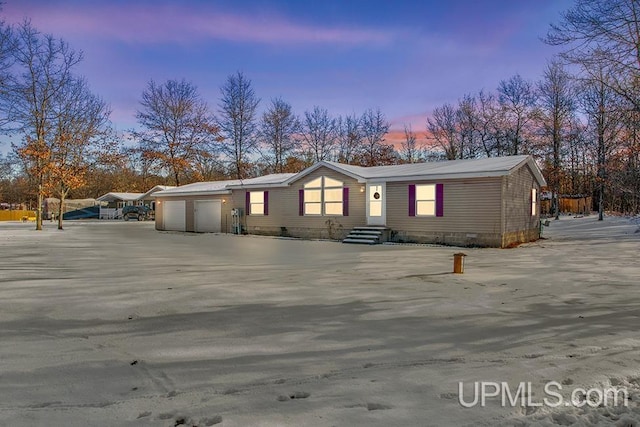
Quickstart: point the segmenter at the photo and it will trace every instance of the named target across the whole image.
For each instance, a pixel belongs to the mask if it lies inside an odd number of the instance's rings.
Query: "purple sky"
[[[376,0],[215,0],[136,0],[6,0],[1,15],[7,23],[16,23],[28,17],[36,28],[64,39],[86,56],[77,71],[86,76],[93,90],[112,106],[112,120],[119,131],[136,127],[134,114],[142,91],[149,80],[186,79],[197,85],[202,96],[216,110],[220,88],[228,75],[240,70],[253,81],[255,91],[265,105],[274,97],[283,97],[299,115],[316,105],[327,108],[332,114],[360,113],[367,108],[380,108],[397,130],[410,122],[416,132],[424,132],[427,114],[435,107],[483,89],[493,91],[500,81],[519,73],[526,79],[539,80],[546,62],[556,50],[540,42],[550,23],[558,20],[560,12],[570,7],[573,0],[433,0],[400,1]]]

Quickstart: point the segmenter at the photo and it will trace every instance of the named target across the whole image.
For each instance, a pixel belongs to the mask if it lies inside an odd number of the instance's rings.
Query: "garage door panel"
[[[201,200],[199,201],[195,201],[194,206],[194,227],[196,232],[221,232],[221,200]]]
[[[179,201],[167,201],[163,202],[163,216],[164,230],[171,231],[186,231],[186,217],[185,200]]]

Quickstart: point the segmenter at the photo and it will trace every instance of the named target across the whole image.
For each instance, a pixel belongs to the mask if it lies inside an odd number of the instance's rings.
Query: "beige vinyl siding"
[[[536,188],[539,200],[540,191],[540,187],[528,165],[525,165],[504,178],[503,183],[503,194],[504,236],[503,246],[507,246],[513,243],[519,243],[534,240],[539,237],[539,220],[540,204],[538,200],[537,208],[538,214],[534,216],[531,215],[531,189]]]
[[[487,178],[486,179],[433,181],[399,182],[387,182],[387,226],[394,230],[403,230],[413,232],[433,232],[437,233],[454,232],[479,233],[500,233],[501,229],[500,221],[501,209],[501,178]],[[409,217],[408,212],[408,185],[432,184],[443,183],[443,217]]]
[[[158,207],[158,202],[162,203],[167,200],[185,200],[186,226],[186,231],[194,232],[195,228],[195,217],[194,213],[195,201],[200,200],[224,200],[226,201],[221,203],[221,228],[222,232],[231,232],[231,219],[232,197],[231,193],[226,195],[190,195],[171,197],[158,197],[156,200],[156,216],[155,221],[157,230],[162,230],[163,219],[162,216],[162,209]]]
[[[354,179],[336,172],[328,168],[321,167],[287,187],[257,188],[246,190],[233,190],[233,207],[245,208],[246,191],[268,191],[269,214],[265,216],[261,215],[249,215],[245,217],[247,230],[253,234],[286,234],[298,237],[311,237],[340,238],[354,227],[364,225],[366,221],[365,212],[365,192],[360,192],[360,188],[366,186]],[[299,190],[303,188],[304,184],[321,176],[325,176],[337,180],[342,181],[344,186],[349,188],[349,216],[334,215],[316,216],[299,216]],[[331,220],[332,231],[330,234],[328,220]]]

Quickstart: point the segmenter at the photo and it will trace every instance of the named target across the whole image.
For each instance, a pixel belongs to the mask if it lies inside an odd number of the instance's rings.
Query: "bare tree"
[[[361,126],[361,118],[353,114],[342,117],[339,117],[337,121],[338,137],[338,161],[348,164],[353,164],[362,148],[363,136]]]
[[[276,98],[271,101],[269,108],[263,113],[259,133],[261,142],[266,149],[264,155],[269,165],[272,172],[277,173],[285,172],[286,160],[292,153],[298,149],[300,144],[298,138],[301,127],[300,121],[292,111],[291,105],[280,98]]]
[[[404,125],[404,139],[401,143],[401,148],[398,153],[401,162],[406,163],[418,163],[424,161],[424,151],[422,147],[417,143],[417,136],[413,130],[412,131],[411,125]]]
[[[445,156],[447,160],[454,160],[463,157],[460,148],[458,129],[458,118],[456,109],[450,103],[446,103],[441,107],[436,107],[433,112],[432,116],[427,118],[427,129],[429,133],[429,138],[433,140],[435,145],[444,151]]]
[[[544,79],[538,83],[540,111],[540,122],[542,134],[544,141],[544,152],[551,157],[550,186],[552,188],[554,215],[559,220],[559,206],[560,180],[563,154],[571,127],[576,106],[575,92],[571,77],[566,71],[561,63],[557,61],[551,61],[547,66],[544,72]]]
[[[477,102],[475,97],[471,95],[465,95],[459,102],[457,110],[457,119],[460,136],[459,136],[461,156],[464,158],[473,158],[477,157],[481,148],[481,144],[479,138],[480,134],[481,122],[480,112],[478,108]]]
[[[13,36],[12,28],[4,23],[4,21],[0,20],[0,111],[5,110],[0,113],[0,127],[4,127],[8,121],[8,113],[9,105],[6,104],[8,87],[10,80],[10,69],[14,58],[13,54],[15,47],[15,39]],[[0,2],[0,11],[2,6]]]
[[[219,106],[219,112],[218,123],[224,140],[223,149],[231,161],[233,173],[237,179],[246,178],[248,157],[256,148],[256,138],[257,134],[256,113],[260,100],[256,96],[251,82],[242,72],[228,76],[226,83],[221,87],[221,98]]]
[[[640,3],[636,0],[576,0],[574,7],[563,13],[561,21],[556,24],[552,24],[545,40],[548,44],[566,46],[566,50],[562,53],[562,57],[572,63],[580,64],[591,80],[598,78],[600,67],[606,69],[608,78],[600,82],[626,99],[636,111],[640,111]]]
[[[361,119],[361,130],[363,138],[362,163],[363,166],[374,166],[388,164],[393,161],[393,147],[384,143],[385,137],[389,130],[390,125],[385,116],[378,107],[376,110],[369,109],[364,112]]]
[[[498,100],[505,116],[508,134],[509,146],[505,154],[512,155],[517,155],[527,151],[527,146],[523,151],[523,145],[526,144],[526,128],[533,118],[533,107],[535,106],[536,98],[535,90],[531,83],[525,80],[518,74],[507,80],[503,80],[499,83],[498,92]]]
[[[307,111],[304,113],[303,128],[302,135],[305,148],[309,154],[313,162],[317,162],[325,160],[331,160],[335,150],[337,133],[337,124],[335,119],[330,116],[328,110],[315,105],[311,112]]]
[[[135,133],[146,156],[153,158],[171,175],[175,185],[180,185],[183,178],[187,176],[192,168],[195,157],[201,151],[207,152],[213,150],[213,144],[217,134],[217,129],[214,124],[207,105],[201,98],[195,85],[185,80],[169,80],[160,85],[151,80],[143,92],[136,118],[144,131]]]
[[[612,89],[610,79],[614,78],[604,66],[597,70],[591,70],[597,76],[592,80],[583,80],[581,95],[581,106],[588,119],[591,129],[595,136],[596,146],[596,184],[599,221],[604,219],[605,191],[608,181],[607,172],[608,158],[617,145],[617,136],[620,129],[622,114],[620,106],[620,95]]]
[[[12,73],[6,85],[5,107],[11,131],[23,135],[26,139],[14,148],[29,166],[30,174],[37,189],[37,203],[36,230],[42,230],[42,203],[51,159],[52,147],[56,142],[55,128],[59,114],[54,100],[72,83],[72,69],[82,60],[82,54],[74,51],[63,40],[57,40],[50,35],[42,35],[26,21],[16,28],[14,46],[12,50],[13,60]]]
[[[496,98],[494,94],[480,91],[477,97],[477,113],[479,122],[477,129],[478,136],[482,150],[487,157],[491,157],[499,155],[503,152],[503,137],[504,133],[502,129],[503,115]]]

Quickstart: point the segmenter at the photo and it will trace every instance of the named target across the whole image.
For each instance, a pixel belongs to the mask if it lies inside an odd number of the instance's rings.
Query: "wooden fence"
[[[36,216],[36,212],[27,210],[0,210],[0,221],[20,221],[25,217],[31,220],[34,220]]]
[[[588,196],[586,197],[561,197],[559,200],[559,213],[586,214],[592,211],[592,197]],[[551,214],[551,200],[541,200],[541,214]]]

